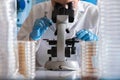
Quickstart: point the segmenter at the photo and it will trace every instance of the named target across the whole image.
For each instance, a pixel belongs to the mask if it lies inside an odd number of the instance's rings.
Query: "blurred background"
[[[16,6],[20,8],[17,8],[17,23],[18,31],[25,20],[29,13],[33,5],[37,4],[41,2],[50,1],[48,0],[21,0],[21,3],[17,3],[23,5],[21,6]],[[95,5],[97,5],[97,0],[81,0],[84,1],[89,2]],[[19,1],[20,0],[18,0],[18,1]]]

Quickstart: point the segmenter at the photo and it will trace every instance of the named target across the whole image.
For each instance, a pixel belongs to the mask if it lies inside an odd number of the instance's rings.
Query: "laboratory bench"
[[[36,69],[36,75],[35,80],[79,80],[80,78],[79,71],[57,71],[47,70],[42,67],[40,67]]]
[[[85,77],[81,79],[80,71],[55,71],[47,70],[41,67],[40,67],[36,69],[36,73],[35,80],[99,80],[97,79],[92,77],[92,79],[89,77],[90,78],[86,77]]]

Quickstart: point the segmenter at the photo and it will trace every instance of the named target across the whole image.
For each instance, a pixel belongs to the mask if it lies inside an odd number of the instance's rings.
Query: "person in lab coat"
[[[56,32],[56,27],[54,23],[52,22],[51,17],[53,8],[55,4],[55,3],[59,3],[63,5],[64,7],[68,2],[72,2],[72,4],[74,8],[75,14],[75,18],[73,23],[69,23],[68,26],[68,30],[71,32],[66,34],[66,39],[67,39],[71,38],[76,37],[80,40],[87,41],[97,41],[98,39],[97,35],[98,33],[98,10],[97,6],[94,5],[90,3],[82,1],[76,0],[52,0],[50,1],[44,2],[34,5],[29,15],[22,26],[18,34],[18,40],[26,40],[24,41],[32,40],[36,41],[37,48],[36,50],[37,64],[44,66],[45,62],[49,59],[49,55],[47,54],[47,50],[51,48],[50,47],[47,41],[46,41],[42,39],[47,39],[51,40],[56,39],[57,36],[54,35],[55,30]],[[47,12],[47,18],[43,16],[45,16],[45,12]]]

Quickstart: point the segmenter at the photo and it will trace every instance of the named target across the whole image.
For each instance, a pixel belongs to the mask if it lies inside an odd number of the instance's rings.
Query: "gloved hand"
[[[76,37],[79,39],[86,41],[97,41],[98,39],[98,37],[96,35],[89,31],[85,29],[84,29],[80,30],[80,31],[76,33]]]
[[[47,18],[48,17],[42,17],[44,18],[37,19],[34,24],[32,32],[30,34],[30,38],[32,38],[34,40],[39,40],[44,33],[47,29],[48,27],[52,25],[52,21]]]

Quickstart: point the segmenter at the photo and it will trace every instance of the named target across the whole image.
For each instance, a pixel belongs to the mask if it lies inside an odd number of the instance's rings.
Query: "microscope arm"
[[[56,25],[57,31],[57,60],[60,61],[65,61],[65,42],[66,38],[65,40],[66,36],[65,37],[66,33],[66,30],[68,22],[68,16],[66,15],[57,15],[57,21]]]

